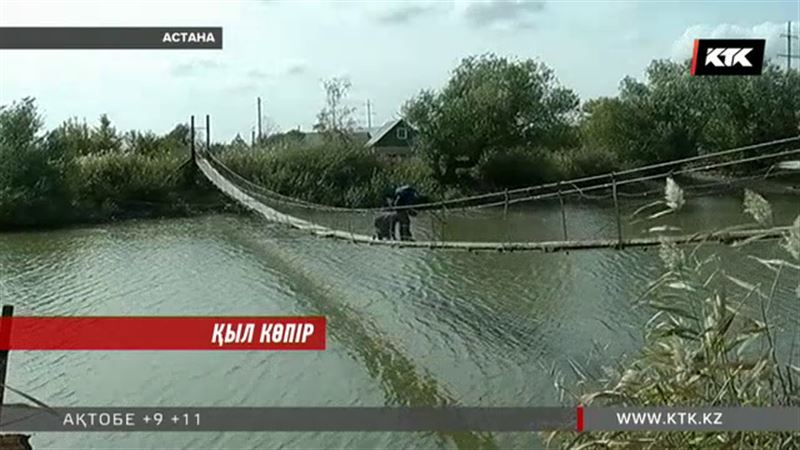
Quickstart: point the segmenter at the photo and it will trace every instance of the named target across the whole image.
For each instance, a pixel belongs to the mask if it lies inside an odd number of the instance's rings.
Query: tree
[[[795,72],[787,73],[773,65],[767,66],[761,76],[723,77],[694,77],[690,75],[689,61],[679,62],[655,59],[648,68],[645,82],[640,82],[628,77],[621,82],[619,95],[615,98],[606,98],[589,101],[583,106],[587,115],[582,125],[583,137],[588,148],[600,148],[612,151],[629,164],[646,164],[693,156],[705,151],[716,151],[794,136],[800,132],[800,74]]]
[[[111,121],[106,114],[102,114],[99,120],[99,125],[92,130],[92,153],[101,153],[109,151],[118,151],[121,145],[122,139],[117,133],[116,129],[111,125]]]
[[[349,137],[356,127],[356,123],[352,116],[355,110],[353,107],[348,107],[345,103],[351,84],[349,80],[345,78],[332,78],[332,79],[322,81],[326,97],[326,103],[322,110],[317,114],[317,122],[314,126],[314,130],[319,132],[329,139],[336,139],[349,140]]]
[[[175,145],[186,146],[190,145],[191,137],[191,130],[189,126],[185,124],[181,123],[176,125],[165,137],[165,141],[166,140]]]
[[[84,121],[80,121],[76,118],[70,118],[57,127],[54,131],[54,138],[58,139],[75,155],[87,155],[91,153],[93,149],[92,133],[89,127]]]
[[[487,152],[503,152],[515,147],[538,147],[557,148],[574,144],[574,138],[569,138],[579,103],[576,93],[559,85],[551,69],[533,60],[516,61],[490,54],[465,58],[455,70],[447,85],[439,92],[425,90],[406,103],[403,108],[405,118],[419,130],[419,147],[429,163],[436,178],[444,184],[457,184],[463,181],[463,169],[472,169]]]
[[[68,178],[74,159],[73,154],[55,132],[42,133],[43,121],[38,112],[33,98],[25,98],[21,101],[0,108],[0,226],[5,225],[20,226],[47,223],[63,220],[70,213],[71,201],[71,192]]]
[[[162,138],[151,131],[139,132],[132,130],[125,134],[123,138],[127,148],[130,152],[148,157],[155,157],[163,155],[166,153],[164,143]]]
[[[719,77],[714,84],[714,101],[710,113],[710,119],[705,130],[706,145],[711,149],[725,149],[800,135],[800,72],[783,70],[776,65],[770,64],[764,68],[762,75],[750,77]]]
[[[266,145],[270,142],[272,137],[279,135],[280,131],[280,127],[275,120],[268,116],[262,116],[262,127],[260,141],[256,144],[262,145]]]
[[[290,147],[297,147],[302,143],[305,137],[305,133],[304,132],[294,129],[286,132],[273,134],[267,137],[263,141],[263,145],[274,147],[281,146],[289,148]]]
[[[238,150],[244,149],[248,147],[247,143],[246,142],[241,136],[238,132],[237,134],[232,140],[229,144],[231,148]]]

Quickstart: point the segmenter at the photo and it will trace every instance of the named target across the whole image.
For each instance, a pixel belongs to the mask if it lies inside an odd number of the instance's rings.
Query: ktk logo
[[[747,54],[752,52],[752,48],[744,48],[740,49],[734,48],[714,48],[707,51],[706,65],[712,65],[718,67],[731,67],[738,64],[744,67],[752,67],[752,65],[747,58]],[[724,61],[719,58],[724,56]]]
[[[762,74],[765,43],[764,39],[699,39],[694,41],[694,50],[691,69],[691,74],[696,76],[707,75],[758,75]]]

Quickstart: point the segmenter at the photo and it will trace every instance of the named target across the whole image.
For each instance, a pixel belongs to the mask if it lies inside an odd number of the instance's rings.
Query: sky
[[[192,116],[211,115],[214,141],[229,141],[238,133],[247,140],[257,121],[256,97],[261,96],[265,128],[310,130],[324,102],[323,79],[346,76],[352,84],[347,103],[356,109],[354,117],[361,126],[367,125],[366,101],[373,103],[373,127],[399,116],[402,104],[423,89],[440,89],[463,57],[490,52],[506,57],[536,59],[553,68],[560,82],[586,98],[616,95],[620,80],[627,75],[642,79],[647,64],[655,58],[690,58],[694,38],[750,37],[767,39],[767,58],[786,52],[786,22],[793,21],[793,34],[800,32],[800,0],[700,1],[511,1],[424,0],[410,1],[208,0],[0,0],[0,26],[223,26],[223,50],[0,50],[0,105],[30,96],[35,98],[49,128],[73,116],[94,123],[105,112],[117,128],[165,132]],[[794,53],[800,51],[800,40],[795,40]]]

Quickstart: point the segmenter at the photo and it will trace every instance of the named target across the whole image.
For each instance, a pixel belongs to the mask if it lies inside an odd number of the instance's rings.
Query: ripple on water
[[[76,230],[9,237],[0,236],[0,296],[14,298],[19,310],[39,314],[324,314],[329,316],[329,348],[326,352],[297,354],[249,352],[193,353],[13,352],[9,382],[52,403],[81,404],[125,401],[135,404],[286,404],[374,405],[423,398],[432,391],[467,405],[537,405],[554,403],[555,391],[547,369],[552,365],[568,369],[567,360],[583,361],[597,341],[608,349],[605,360],[635,347],[644,315],[631,309],[631,302],[660,270],[657,249],[544,254],[532,253],[470,253],[378,248],[316,239],[258,221],[234,217],[209,217],[186,220],[141,222],[105,227],[106,231]],[[159,437],[178,446],[311,447],[332,443],[346,447],[442,447],[435,437],[404,434],[275,434],[241,433]],[[791,278],[780,284],[772,309],[788,330],[796,329],[800,307],[793,296]],[[92,438],[91,445],[145,448],[159,443],[152,438],[135,434]],[[740,253],[720,251],[727,268],[746,272],[754,280],[768,286],[770,280]],[[522,234],[549,236],[560,233],[559,222],[540,216],[535,227],[516,215]],[[570,221],[586,220],[588,235],[614,222],[592,210],[570,211]],[[71,438],[47,439],[36,442],[82,447]],[[480,234],[483,230],[465,223],[460,235]],[[491,223],[484,214],[475,219]],[[764,258],[776,255],[763,249]]]

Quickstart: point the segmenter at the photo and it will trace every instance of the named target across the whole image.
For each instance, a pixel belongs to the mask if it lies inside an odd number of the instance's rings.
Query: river
[[[476,253],[371,247],[318,239],[249,216],[213,215],[200,218],[140,221],[46,232],[0,234],[0,301],[14,304],[19,315],[326,315],[329,322],[328,351],[313,352],[11,352],[8,383],[56,406],[345,406],[432,405],[445,401],[467,406],[548,406],[560,404],[551,368],[570,374],[569,360],[590,370],[638,349],[649,311],[631,306],[639,294],[663,269],[656,249],[578,251],[567,253]],[[506,433],[487,436],[412,433],[36,433],[32,439],[33,448],[287,448],[470,448],[477,444],[505,448],[540,448],[541,442],[534,433]],[[530,209],[512,208],[504,220],[500,210],[448,216],[446,222],[431,221],[425,214],[415,220],[417,236],[467,240],[557,240],[563,235],[558,203]],[[657,222],[692,231],[713,229],[747,221],[739,199],[725,196],[691,200],[684,211]],[[713,246],[725,268],[752,283],[771,283],[771,275],[746,255],[788,257],[773,241],[740,248]],[[613,207],[582,202],[567,205],[569,238],[612,237],[616,234]],[[769,314],[783,337],[797,338],[800,321],[800,301],[795,295],[797,272],[783,279]],[[800,211],[797,197],[771,197],[777,224],[788,224]],[[625,222],[624,235],[642,235],[651,224]],[[6,402],[23,401],[9,392]],[[625,217],[637,206],[625,204]],[[780,353],[789,357],[790,347],[783,345]]]

